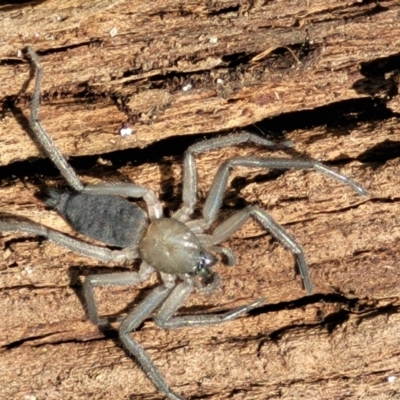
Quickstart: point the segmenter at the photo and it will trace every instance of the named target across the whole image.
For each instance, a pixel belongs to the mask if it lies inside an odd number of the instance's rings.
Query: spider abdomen
[[[111,195],[94,195],[83,193],[74,193],[62,192],[51,189],[47,191],[49,196],[46,200],[46,204],[54,208],[71,226],[76,231],[86,236],[100,241],[106,244],[123,248],[135,246],[141,239],[147,226],[147,215],[140,207],[120,197]]]

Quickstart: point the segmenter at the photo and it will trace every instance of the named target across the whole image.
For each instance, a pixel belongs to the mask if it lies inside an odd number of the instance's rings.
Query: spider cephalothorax
[[[220,315],[173,316],[189,295],[194,285],[204,291],[216,289],[221,279],[212,271],[212,267],[217,261],[217,254],[222,255],[227,264],[233,265],[236,261],[232,251],[219,245],[227,239],[251,217],[257,221],[294,254],[307,292],[312,293],[312,285],[302,247],[259,206],[249,206],[233,214],[211,231],[219,212],[231,167],[239,166],[250,168],[295,169],[307,169],[312,168],[344,183],[360,195],[366,195],[366,191],[351,179],[314,160],[304,159],[250,157],[232,157],[223,162],[217,172],[207,196],[201,218],[192,220],[197,194],[197,180],[194,154],[247,142],[263,146],[276,147],[273,142],[247,132],[211,139],[193,145],[184,153],[183,206],[169,218],[164,217],[161,205],[153,191],[139,185],[123,183],[84,186],[40,123],[38,116],[42,70],[39,58],[32,48],[26,48],[27,52],[37,70],[37,76],[31,109],[31,128],[35,137],[47,155],[54,163],[72,188],[64,192],[49,189],[47,204],[55,208],[77,232],[102,242],[106,246],[98,246],[69,236],[34,222],[14,217],[0,217],[0,231],[11,231],[41,235],[74,252],[106,262],[130,262],[137,258],[143,259],[139,271],[87,276],[84,285],[84,291],[89,319],[98,326],[108,324],[107,319],[99,317],[93,291],[95,286],[136,284],[148,278],[153,271],[158,272],[162,282],[132,311],[122,321],[119,328],[120,339],[130,354],[135,357],[156,387],[171,400],[185,399],[171,390],[163,377],[145,351],[133,338],[131,333],[158,308],[154,321],[163,329],[214,324],[234,319],[263,303],[263,298]],[[147,205],[147,213],[138,206],[130,202],[125,198],[143,198]]]

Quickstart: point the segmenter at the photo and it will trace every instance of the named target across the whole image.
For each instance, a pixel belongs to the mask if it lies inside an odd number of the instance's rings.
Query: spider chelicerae
[[[275,148],[280,145],[248,132],[202,141],[189,147],[185,153],[183,164],[183,206],[169,218],[164,218],[162,206],[153,191],[133,183],[107,183],[85,186],[65,159],[41,124],[38,115],[43,71],[38,54],[29,46],[26,51],[36,71],[36,80],[31,105],[30,127],[39,145],[53,162],[71,187],[69,191],[49,189],[46,204],[57,210],[75,231],[112,247],[94,245],[67,235],[29,220],[10,216],[0,216],[0,230],[40,235],[71,251],[106,262],[117,262],[126,263],[140,258],[142,262],[138,272],[126,272],[87,276],[83,286],[89,319],[98,326],[106,326],[110,321],[99,316],[94,295],[94,286],[135,285],[147,279],[155,271],[159,273],[161,284],[152,290],[146,298],[121,321],[119,328],[119,336],[126,349],[138,362],[159,391],[172,400],[185,399],[172,391],[160,372],[145,351],[130,335],[141,323],[158,309],[153,319],[158,326],[165,329],[216,324],[234,319],[261,305],[266,299],[258,299],[249,304],[218,315],[173,316],[188,297],[194,286],[200,291],[213,291],[219,286],[220,276],[211,270],[221,257],[229,265],[235,265],[235,256],[230,249],[220,246],[250,218],[254,218],[294,255],[307,293],[312,293],[312,285],[306,260],[301,246],[259,206],[248,206],[230,216],[213,230],[222,202],[231,168],[238,166],[250,168],[287,169],[314,169],[347,185],[357,193],[364,196],[368,194],[358,183],[313,159],[268,158],[251,156],[229,158],[222,163],[214,178],[199,219],[191,219],[197,198],[197,178],[194,154],[244,143],[249,143]],[[125,198],[142,198],[147,206],[147,213],[141,208]]]

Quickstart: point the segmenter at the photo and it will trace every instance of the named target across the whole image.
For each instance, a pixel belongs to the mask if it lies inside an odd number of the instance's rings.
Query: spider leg
[[[164,285],[155,288],[122,322],[119,329],[119,335],[122,342],[127,350],[137,361],[143,369],[146,374],[151,380],[157,389],[165,395],[169,400],[186,400],[185,398],[175,393],[171,390],[163,377],[151,359],[140,345],[129,335],[166,299],[176,284],[172,278],[170,282],[164,281]]]
[[[54,163],[71,187],[77,191],[83,191],[94,194],[111,194],[137,198],[138,197],[143,197],[148,206],[150,218],[154,219],[162,217],[162,210],[161,205],[158,200],[153,191],[134,184],[128,184],[122,183],[111,185],[103,184],[84,187],[79,178],[57,147],[40,122],[38,114],[39,109],[41,84],[43,77],[43,69],[39,58],[36,52],[30,46],[25,49],[26,53],[30,56],[32,63],[36,69],[36,79],[33,96],[31,104],[31,114],[30,125],[35,139],[43,149],[45,153]]]
[[[152,190],[136,184],[130,183],[101,183],[103,184],[89,185],[84,187],[82,191],[84,193],[96,195],[111,195],[136,198],[143,198],[147,205],[149,214],[151,221],[163,217],[163,211],[162,206],[154,192]]]
[[[189,326],[193,327],[198,326],[212,325],[221,323],[232,320],[244,314],[253,309],[258,307],[265,302],[265,299],[259,299],[249,304],[234,309],[219,315],[211,314],[176,317],[171,317],[183,303],[189,295],[193,287],[193,283],[192,279],[187,279],[177,285],[165,301],[154,319],[157,325],[164,329],[171,329]]]
[[[353,180],[314,160],[300,159],[270,158],[251,157],[234,157],[227,160],[221,165],[217,172],[210,189],[203,210],[203,220],[193,222],[202,229],[207,229],[215,220],[222,203],[222,201],[231,168],[237,166],[252,168],[295,169],[314,169],[347,185],[357,193],[361,195],[367,195],[366,190]],[[304,284],[309,295],[312,291],[312,285],[302,247],[278,224],[264,211],[258,207],[248,207],[234,215],[219,226],[208,240],[210,245],[215,245],[225,240],[241,227],[248,218],[252,216],[257,220],[267,229],[283,244],[295,255]]]
[[[25,50],[30,57],[33,65],[36,69],[36,80],[31,105],[31,111],[30,126],[34,136],[34,138],[42,148],[47,156],[51,159],[72,188],[80,192],[84,187],[79,178],[66,159],[58,149],[52,139],[48,134],[40,122],[38,114],[40,99],[40,91],[43,74],[43,69],[37,53],[29,45]]]
[[[20,218],[0,216],[0,232],[5,231],[21,233],[26,233],[45,237],[56,244],[82,255],[90,258],[94,258],[103,261],[110,261],[119,262],[128,261],[137,258],[137,251],[133,248],[128,248],[121,250],[111,250],[107,248],[90,244],[74,238],[62,233],[29,220]]]
[[[253,168],[288,169],[313,169],[339,181],[347,185],[357,193],[366,196],[367,192],[363,187],[348,177],[314,160],[302,159],[272,158],[266,158],[247,156],[249,157],[234,157],[227,160],[221,165],[216,174],[210,189],[203,209],[204,229],[208,228],[215,220],[221,205],[227,182],[231,168],[237,166]]]
[[[202,152],[209,151],[225,147],[232,146],[247,142],[262,145],[268,147],[275,148],[290,147],[288,143],[278,144],[246,131],[233,135],[210,139],[194,144],[187,149],[185,153],[183,167],[183,200],[184,206],[175,213],[173,217],[183,222],[187,220],[189,216],[193,213],[197,195],[197,176],[196,165],[194,155]]]
[[[90,275],[86,277],[83,287],[83,290],[86,302],[89,319],[97,326],[106,325],[110,322],[107,319],[99,318],[99,316],[94,294],[94,287],[132,285],[136,285],[148,279],[154,269],[143,261],[138,272],[126,272],[95,275]]]
[[[223,255],[225,258],[225,264],[229,266],[234,266],[236,263],[236,257],[233,251],[229,248],[221,246],[208,246],[208,250],[214,253],[218,253]]]
[[[296,259],[299,270],[301,276],[308,294],[312,294],[313,288],[308,267],[302,247],[284,228],[274,221],[272,217],[268,213],[257,206],[249,206],[234,214],[216,228],[210,237],[210,243],[215,244],[225,241],[229,237],[236,231],[241,228],[248,219],[252,217],[258,221],[265,229],[269,230],[274,237],[288,249],[293,253]]]

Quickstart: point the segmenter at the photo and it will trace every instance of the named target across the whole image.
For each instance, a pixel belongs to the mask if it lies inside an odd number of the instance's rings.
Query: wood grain
[[[351,176],[369,191],[369,197],[359,197],[348,188],[315,172],[248,170],[240,168],[232,170],[220,220],[247,204],[261,205],[304,246],[316,293],[307,297],[296,274],[293,257],[252,221],[226,243],[239,256],[236,268],[216,267],[224,279],[221,288],[209,297],[194,292],[180,314],[220,312],[265,296],[268,302],[248,316],[219,326],[163,332],[149,319],[134,335],[155,361],[173,389],[190,399],[394,399],[400,396],[399,324],[400,184],[400,152],[398,74],[400,67],[400,6],[397,1],[368,2],[334,1],[207,2],[69,1],[53,1],[0,5],[0,171],[0,212],[19,215],[67,233],[74,233],[56,213],[45,208],[38,193],[47,185],[65,185],[49,161],[39,158],[40,152],[28,135],[27,119],[33,83],[29,78],[29,64],[17,51],[30,44],[39,52],[45,73],[40,114],[42,122],[85,183],[101,181],[134,181],[158,192],[168,215],[180,205],[183,150],[204,137],[255,124],[276,141],[291,140],[294,147],[281,152],[249,146],[212,152],[197,156],[199,176],[199,212],[219,163],[231,156],[249,154],[316,158]],[[119,345],[115,329],[102,333],[88,321],[81,300],[81,281],[89,274],[137,267],[128,265],[109,265],[72,254],[42,239],[3,232],[0,239],[0,399],[161,399],[149,380]],[[126,313],[158,283],[156,275],[139,287],[104,288],[95,292],[103,314]],[[119,137],[121,123],[128,122],[135,131],[131,137]]]

